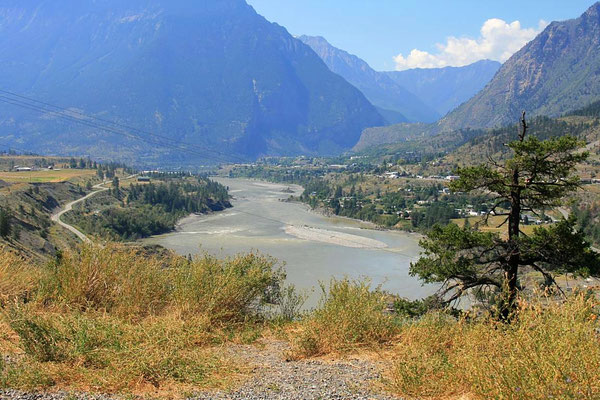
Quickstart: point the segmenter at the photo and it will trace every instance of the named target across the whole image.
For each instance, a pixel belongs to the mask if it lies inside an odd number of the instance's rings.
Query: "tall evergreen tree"
[[[499,317],[509,321],[516,306],[516,300],[520,289],[519,274],[523,267],[540,272],[548,282],[556,284],[553,273],[600,274],[600,257],[591,250],[582,233],[575,230],[575,219],[564,220],[548,228],[536,228],[531,236],[525,234],[519,229],[524,211],[540,215],[543,211],[560,205],[562,197],[580,187],[580,179],[575,173],[575,166],[589,157],[587,153],[578,151],[583,144],[571,136],[564,136],[542,141],[532,136],[527,136],[528,126],[523,113],[519,138],[508,145],[513,155],[503,162],[490,161],[486,164],[458,169],[459,179],[451,184],[452,190],[466,192],[477,190],[490,194],[495,202],[488,212],[485,221],[491,215],[504,216],[505,235],[481,232],[467,227],[462,229],[452,223],[446,227],[435,227],[421,243],[425,256],[411,266],[410,272],[430,283],[442,283],[441,296],[448,302],[454,301],[473,289],[480,293],[494,294],[499,302]]]
[[[112,184],[113,189],[112,191],[113,195],[118,199],[120,199],[120,185],[119,178],[115,176],[113,177]]]

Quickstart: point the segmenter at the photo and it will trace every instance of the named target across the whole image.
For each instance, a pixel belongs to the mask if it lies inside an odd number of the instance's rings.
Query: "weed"
[[[292,358],[301,358],[331,353],[348,351],[359,347],[372,346],[377,346],[388,342],[396,336],[399,328],[392,317],[384,312],[386,305],[386,295],[379,290],[371,291],[369,281],[331,280],[329,293],[322,284],[323,295],[319,307],[308,318],[301,322],[301,331],[293,341]]]

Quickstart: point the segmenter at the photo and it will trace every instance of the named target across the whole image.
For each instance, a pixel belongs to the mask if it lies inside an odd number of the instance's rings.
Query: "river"
[[[332,277],[369,278],[374,286],[380,285],[387,291],[412,299],[424,297],[434,292],[435,288],[431,286],[424,286],[415,278],[408,275],[409,263],[417,259],[420,251],[417,235],[394,231],[376,230],[370,224],[344,218],[323,216],[311,211],[305,204],[283,201],[292,194],[297,195],[302,193],[302,187],[239,179],[217,178],[220,183],[229,187],[233,208],[212,215],[193,215],[181,221],[175,232],[151,238],[145,242],[161,245],[183,255],[207,253],[221,257],[257,250],[274,257],[284,263],[288,281],[310,293],[307,305],[313,307],[320,297],[319,282],[328,282]]]

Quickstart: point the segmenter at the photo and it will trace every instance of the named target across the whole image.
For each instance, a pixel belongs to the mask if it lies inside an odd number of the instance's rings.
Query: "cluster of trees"
[[[123,164],[117,163],[113,163],[113,162],[105,164],[95,163],[94,161],[93,169],[96,169],[98,178],[102,180],[107,179],[114,179],[116,175],[116,171],[122,168],[125,173],[132,174],[136,172],[134,169]]]
[[[187,180],[177,181],[170,181],[167,183],[151,183],[144,185],[133,185],[128,189],[127,202],[134,204],[159,205],[168,213],[180,212],[191,213],[204,212],[212,210],[222,209],[227,206],[229,199],[229,195],[226,188],[218,183],[205,178],[196,178],[198,182],[191,182]]]
[[[578,207],[573,207],[572,211],[577,221],[578,226],[581,231],[585,233],[586,237],[596,245],[600,245],[600,207],[599,203],[594,205],[585,205]]]
[[[93,169],[97,168],[97,163],[88,158],[88,159],[81,158],[78,160],[73,157],[69,160],[69,168],[74,169]]]
[[[228,193],[226,188],[218,183],[202,177],[183,179],[175,179],[163,182],[144,184],[134,184],[127,188],[119,187],[117,179],[109,197],[97,196],[94,200],[96,204],[87,203],[84,209],[75,211],[66,217],[84,231],[117,240],[133,240],[167,232],[174,229],[177,220],[191,213],[215,211],[222,210],[230,206]],[[94,211],[95,206],[103,208],[100,212]]]
[[[141,205],[140,206],[127,208],[113,207],[107,209],[98,214],[86,215],[75,215],[76,222],[79,227],[87,232],[117,240],[133,240],[167,232],[173,229],[176,222],[182,215],[178,213],[167,213],[161,206]]]
[[[95,169],[97,174],[98,178],[102,180],[107,179],[113,179],[116,175],[116,171],[119,169],[123,169],[127,173],[132,174],[136,172],[133,168],[121,163],[112,162],[108,163],[101,163],[92,160],[88,158],[81,158],[77,159],[73,157],[69,160],[69,169]]]
[[[421,209],[414,210],[411,214],[411,223],[412,227],[422,231],[426,231],[432,228],[436,225],[447,225],[451,220],[459,217],[455,207],[452,203],[440,202],[435,202],[428,206]]]
[[[571,113],[571,115],[579,116],[583,116],[596,117],[600,118],[600,101],[596,101],[583,108],[579,110],[577,110]]]

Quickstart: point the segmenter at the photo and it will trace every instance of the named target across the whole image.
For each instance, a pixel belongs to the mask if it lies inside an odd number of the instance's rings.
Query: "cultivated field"
[[[59,170],[44,170],[20,172],[0,172],[0,180],[11,183],[52,183],[69,181],[78,178],[92,177],[96,174],[96,170],[78,169],[61,169]]]

